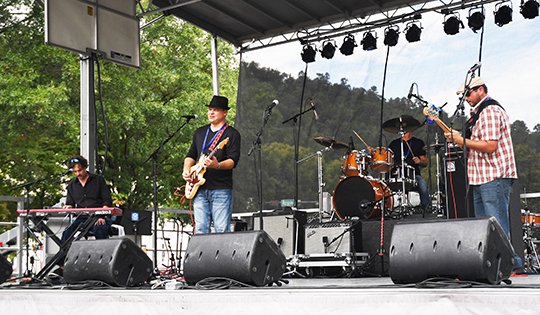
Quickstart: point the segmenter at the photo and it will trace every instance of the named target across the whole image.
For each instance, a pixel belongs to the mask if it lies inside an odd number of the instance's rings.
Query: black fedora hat
[[[218,108],[226,110],[230,109],[230,107],[228,105],[228,98],[222,96],[216,95],[214,95],[211,101],[207,106],[211,108]]]

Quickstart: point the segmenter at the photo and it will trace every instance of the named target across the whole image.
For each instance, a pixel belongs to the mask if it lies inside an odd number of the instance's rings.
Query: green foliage
[[[210,35],[196,27],[169,16],[146,28],[141,35],[141,68],[135,69],[100,61],[101,94],[106,115],[108,130],[108,143],[105,142],[104,124],[98,102],[97,107],[100,161],[104,176],[111,185],[115,198],[128,209],[139,210],[150,207],[152,199],[152,162],[143,162],[183,121],[180,115],[196,113],[205,118],[207,105],[212,95],[212,74],[210,54]],[[17,19],[6,8],[11,0],[0,0],[0,17],[10,17],[0,22],[0,121],[2,130],[0,164],[0,195],[22,195],[24,190],[15,186],[23,183],[41,180],[30,187],[34,201],[31,207],[41,207],[53,205],[64,192],[59,175],[66,169],[62,162],[79,151],[79,96],[80,92],[78,55],[43,44],[43,8],[35,1],[25,1],[28,12],[24,19]],[[159,201],[162,206],[179,206],[172,194],[175,187],[183,184],[181,178],[182,163],[194,129],[205,122],[201,120],[188,125],[163,147],[158,160],[158,175]],[[219,40],[220,77],[223,95],[228,96],[233,105],[236,101],[235,92],[238,71],[232,46]],[[234,111],[228,116],[234,119]]]

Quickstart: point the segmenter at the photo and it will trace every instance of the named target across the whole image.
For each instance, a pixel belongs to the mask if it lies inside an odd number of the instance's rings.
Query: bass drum
[[[333,205],[337,215],[341,220],[352,217],[358,217],[363,219],[378,218],[381,214],[381,206],[384,195],[385,209],[389,210],[393,208],[393,203],[392,192],[385,183],[379,180],[375,179],[358,176],[352,176],[343,179],[339,182],[334,191],[333,200]]]

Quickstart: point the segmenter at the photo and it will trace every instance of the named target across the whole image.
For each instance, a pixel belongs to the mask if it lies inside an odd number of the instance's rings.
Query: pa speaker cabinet
[[[188,245],[184,263],[184,276],[187,282],[192,284],[209,277],[224,277],[259,286],[267,285],[279,280],[286,269],[286,258],[277,245],[264,231],[241,231],[243,232],[204,234],[194,235]]]
[[[152,274],[153,266],[152,262],[148,256],[132,241],[126,238],[112,238],[110,239],[94,240],[73,242],[67,254],[64,269],[64,277],[67,283],[72,283],[89,280],[99,280],[115,286],[135,286],[144,283]]]
[[[11,275],[13,271],[12,265],[10,264],[4,255],[0,254],[0,284],[6,281]]]
[[[414,283],[435,277],[457,278],[464,281],[473,281],[496,284],[503,280],[508,279],[511,273],[514,261],[514,251],[508,239],[497,221],[493,218],[479,218],[475,219],[462,219],[447,221],[426,221],[414,223],[397,223],[394,227],[390,250],[390,276],[394,283]]]
[[[348,221],[344,222],[340,221],[338,222],[314,223],[315,224],[306,225],[305,230],[306,241],[305,242],[305,254],[339,253],[361,252],[362,248],[361,236],[362,234],[362,226],[360,221]]]
[[[304,253],[304,228],[307,218],[307,213],[302,211],[293,211],[289,212],[272,214],[267,214],[263,215],[263,229],[276,243],[286,257],[296,254]],[[253,214],[253,230],[260,230],[260,217],[258,213]]]

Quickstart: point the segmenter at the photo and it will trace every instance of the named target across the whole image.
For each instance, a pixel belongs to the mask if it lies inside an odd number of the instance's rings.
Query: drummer
[[[415,179],[418,186],[418,190],[420,195],[421,205],[424,210],[428,210],[430,203],[428,188],[426,181],[422,178],[420,169],[428,166],[429,162],[426,153],[425,145],[424,141],[413,136],[413,131],[406,131],[403,136],[403,148],[405,159],[405,163],[414,167],[415,171]],[[401,165],[401,138],[393,140],[388,147],[394,152],[394,165]]]

